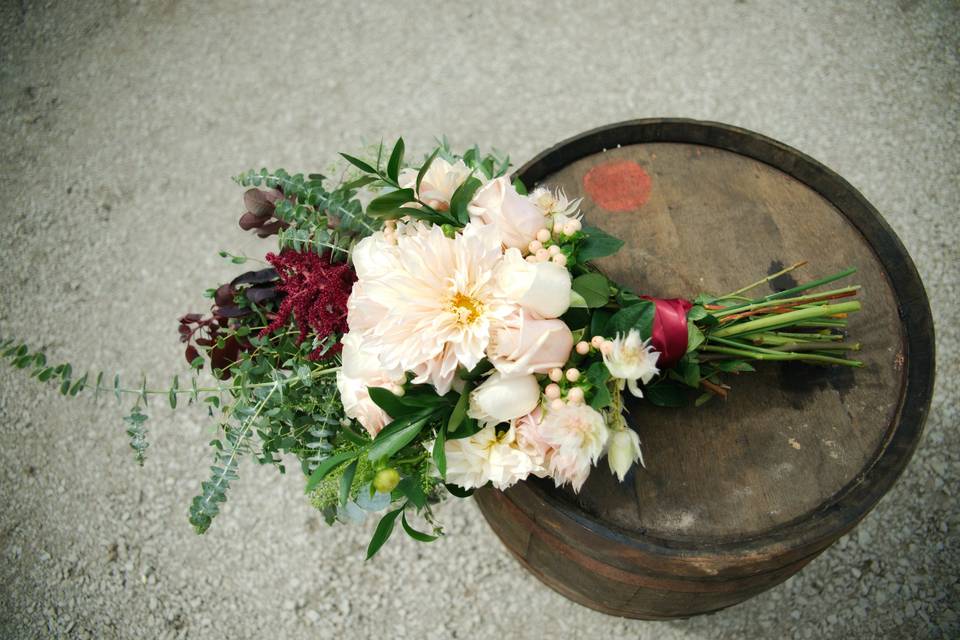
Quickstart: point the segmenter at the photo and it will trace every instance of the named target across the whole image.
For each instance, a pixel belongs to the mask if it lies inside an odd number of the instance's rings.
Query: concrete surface
[[[182,369],[174,322],[179,312],[204,309],[200,292],[235,271],[214,255],[219,248],[264,251],[236,227],[241,195],[228,176],[262,165],[298,170],[323,169],[338,151],[402,132],[416,149],[426,150],[434,133],[510,150],[521,161],[558,140],[595,126],[636,117],[672,115],[725,121],[770,135],[809,153],[849,179],[883,212],[915,258],[930,294],[938,326],[938,381],[925,440],[899,484],[861,526],[781,587],[716,616],[650,624],[607,617],[568,602],[540,585],[506,554],[469,501],[440,509],[450,535],[430,548],[397,538],[373,563],[362,560],[369,529],[326,528],[301,496],[301,479],[245,464],[223,515],[205,538],[192,534],[185,512],[209,465],[207,424],[201,411],[154,408],[148,464],[142,471],[132,461],[116,405],[66,400],[5,369],[0,375],[0,636],[104,638],[526,638],[955,637],[960,632],[958,512],[960,368],[960,244],[957,146],[960,12],[955,2],[674,2],[669,3],[401,2],[34,2],[0,1],[0,203],[0,332],[45,345],[58,356],[159,379]]]

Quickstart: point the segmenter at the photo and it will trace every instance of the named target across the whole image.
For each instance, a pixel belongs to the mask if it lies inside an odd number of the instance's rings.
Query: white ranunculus
[[[431,163],[421,182],[418,195],[419,199],[438,211],[448,211],[453,194],[471,175],[471,170],[462,160],[458,160],[452,164],[437,156]],[[398,184],[403,188],[416,189],[416,179],[419,172],[417,169],[409,168],[404,170],[400,173]]]
[[[638,388],[637,379],[646,384],[660,372],[656,365],[660,354],[649,345],[650,340],[643,341],[637,329],[631,329],[625,338],[618,334],[612,342],[612,349],[603,352],[604,362],[613,377],[625,380],[630,391],[635,397],[642,398],[642,391]]]
[[[446,481],[468,489],[479,488],[490,482],[498,489],[503,490],[521,480],[525,479],[538,468],[529,455],[517,446],[514,428],[498,434],[494,426],[490,425],[471,436],[466,438],[447,440],[445,444],[446,470]]]
[[[622,482],[629,470],[638,459],[643,466],[643,459],[638,435],[629,427],[611,432],[607,446],[607,453],[608,461],[611,471]]]
[[[495,272],[496,281],[502,295],[542,318],[557,318],[567,311],[570,305],[571,279],[569,271],[564,267],[552,262],[527,262],[517,249],[508,249]]]
[[[337,386],[346,415],[359,421],[373,437],[390,421],[390,417],[370,399],[368,387],[390,387],[404,382],[405,378],[403,372],[398,369],[392,370],[385,369],[374,352],[365,347],[361,335],[357,333],[348,333],[342,337],[343,348],[341,355],[342,365],[337,374]]]
[[[567,361],[573,346],[573,337],[569,328],[563,321],[556,319],[541,319],[521,310],[493,329],[487,351],[488,357],[497,370],[504,374],[511,375],[540,373],[545,374],[554,368],[563,366]]]
[[[562,407],[548,410],[540,425],[539,434],[553,450],[548,463],[548,469],[558,487],[569,482],[577,493],[589,475],[591,468],[603,453],[609,434],[609,430],[602,415],[588,405],[578,404],[567,404]]]
[[[539,403],[541,392],[539,384],[534,375],[521,375],[507,376],[495,371],[485,381],[472,391],[469,400],[468,415],[484,425],[493,425],[513,420],[533,411]]]
[[[530,242],[535,239],[538,231],[546,226],[547,220],[539,208],[528,198],[518,193],[507,177],[500,177],[490,182],[477,191],[468,207],[468,212],[473,221],[494,226],[499,230],[503,245],[525,251]]]

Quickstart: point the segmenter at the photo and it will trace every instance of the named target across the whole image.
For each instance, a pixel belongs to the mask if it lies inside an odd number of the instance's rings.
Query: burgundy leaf
[[[263,225],[268,218],[258,218],[249,212],[245,212],[239,220],[239,227],[244,230],[249,230],[260,227]]]
[[[251,309],[247,308],[243,308],[233,305],[227,305],[214,308],[213,311],[214,315],[220,318],[235,318],[244,317],[252,313]]]
[[[276,299],[280,294],[274,286],[257,286],[249,288],[245,291],[245,295],[250,302],[254,304],[260,305],[268,301]]]
[[[214,297],[216,305],[223,307],[223,306],[230,305],[233,303],[234,296],[236,292],[230,284],[224,284],[217,289]]]
[[[274,212],[274,202],[277,198],[270,198],[267,193],[259,189],[253,188],[245,192],[243,197],[244,205],[250,215],[263,221],[272,216]]]
[[[261,238],[265,238],[276,234],[280,229],[284,229],[290,226],[286,222],[279,220],[275,220],[275,221],[265,224],[257,230],[256,235]]]
[[[244,273],[232,280],[230,284],[235,287],[241,284],[260,284],[272,282],[278,279],[277,271],[273,267],[255,271],[249,271]]]
[[[192,345],[188,345],[185,351],[185,355],[187,362],[191,364],[200,354],[196,347]]]

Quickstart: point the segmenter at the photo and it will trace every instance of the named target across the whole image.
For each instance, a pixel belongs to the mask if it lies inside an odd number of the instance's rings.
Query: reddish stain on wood
[[[636,210],[643,206],[649,197],[651,189],[651,178],[639,164],[633,161],[623,160],[599,164],[588,171],[583,180],[585,190],[598,206],[610,212],[623,212]]]

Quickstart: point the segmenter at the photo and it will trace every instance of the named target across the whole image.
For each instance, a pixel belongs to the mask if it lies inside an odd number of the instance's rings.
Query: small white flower
[[[498,489],[503,490],[521,480],[525,479],[538,468],[530,456],[518,447],[513,428],[498,435],[495,427],[491,425],[471,436],[466,438],[447,440],[445,444],[446,467],[446,481],[467,489],[478,488],[490,482]]]
[[[587,405],[579,404],[569,404],[548,411],[540,426],[540,436],[553,449],[546,466],[558,487],[569,482],[577,493],[589,475],[591,468],[602,455],[609,435],[609,430],[602,415]]]
[[[613,377],[625,380],[630,391],[635,397],[642,398],[643,396],[636,381],[641,380],[645,385],[658,373],[657,362],[660,354],[649,346],[650,339],[645,341],[641,340],[639,332],[635,329],[631,329],[625,338],[618,334],[612,342],[612,348],[603,352],[604,362]]]
[[[608,461],[611,471],[622,482],[629,470],[638,459],[643,466],[643,458],[638,435],[632,429],[624,428],[612,432],[608,441],[607,450]]]
[[[529,197],[545,216],[551,220],[550,229],[557,223],[562,225],[571,220],[580,220],[582,216],[579,211],[579,206],[583,198],[569,200],[561,187],[554,192],[544,187],[539,187],[530,193]]]

